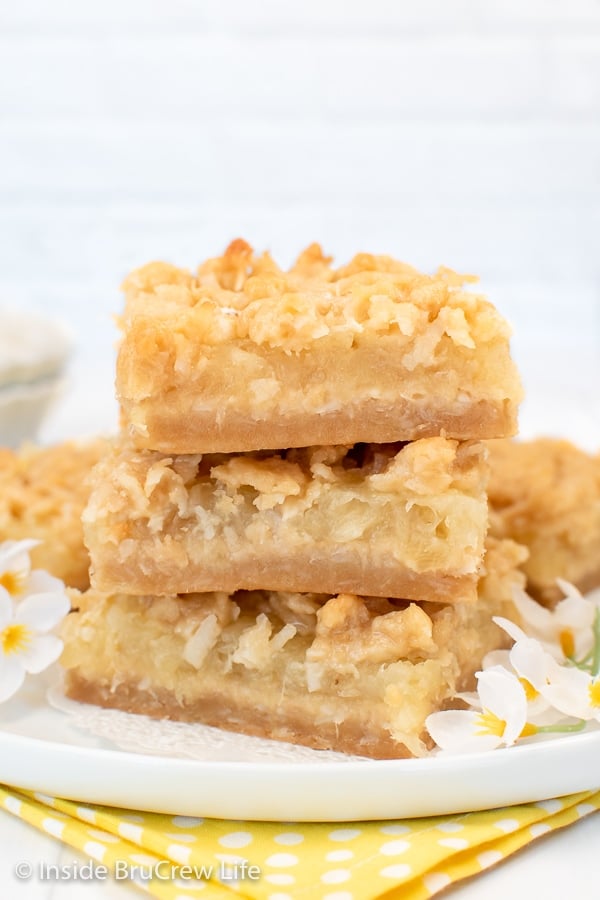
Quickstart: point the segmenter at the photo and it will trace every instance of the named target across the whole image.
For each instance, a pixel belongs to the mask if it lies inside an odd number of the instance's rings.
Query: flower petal
[[[29,551],[42,542],[31,538],[19,541],[5,541],[0,546],[0,572],[5,572],[16,568],[21,569],[25,568],[28,572],[30,568]],[[20,557],[26,557],[21,560]]]
[[[63,648],[63,642],[57,637],[53,635],[34,635],[28,644],[26,648],[21,651],[18,656],[22,666],[26,672],[36,674],[42,671],[59,658]]]
[[[483,659],[482,664],[483,670],[496,666],[500,666],[511,672],[512,668],[510,662],[510,651],[505,649],[499,649],[487,653]]]
[[[12,620],[14,616],[14,605],[11,596],[4,588],[0,587],[0,631],[2,631]]]
[[[578,719],[590,719],[594,717],[594,711],[590,706],[589,689],[592,677],[587,673],[571,666],[562,666],[533,639],[517,642],[511,651],[511,660],[515,669],[521,677],[527,679],[542,696],[557,710],[563,714]]]
[[[552,614],[550,611],[534,600],[524,591],[520,589],[514,591],[513,601],[524,621],[527,628],[528,633],[532,632],[540,636],[550,636],[554,630]]]
[[[469,710],[446,710],[430,714],[427,718],[425,724],[429,733],[437,745],[443,750],[452,753],[475,751],[482,751],[494,749],[501,744],[501,739],[495,735],[478,733],[477,721],[480,716],[480,712]]]
[[[49,630],[59,623],[67,614],[70,610],[70,602],[65,592],[59,593],[35,594],[28,596],[19,603],[16,613],[16,620],[26,625],[35,632],[44,632]]]
[[[518,626],[510,620],[499,616],[494,616],[493,621],[501,628],[515,641],[520,640],[527,637],[526,633]]]
[[[31,572],[27,581],[26,590],[27,594],[52,593],[59,593],[64,592],[65,586],[63,581],[42,570],[37,569]]]
[[[488,710],[507,724],[500,742],[510,745],[518,739],[525,725],[527,718],[527,701],[524,689],[517,676],[498,665],[477,674],[478,682],[478,690],[484,710]]]
[[[0,704],[11,697],[20,689],[25,677],[25,671],[18,658],[12,656],[8,657],[0,654]]]

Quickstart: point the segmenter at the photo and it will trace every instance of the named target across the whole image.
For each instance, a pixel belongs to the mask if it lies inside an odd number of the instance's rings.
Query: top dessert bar
[[[462,289],[463,282],[473,280],[443,268],[431,277],[387,256],[357,255],[348,265],[335,269],[316,244],[307,248],[289,270],[282,270],[267,253],[257,256],[243,240],[235,240],[219,258],[208,260],[194,273],[163,263],[152,263],[133,272],[124,282],[125,304],[117,369],[117,390],[123,424],[136,447],[171,453],[237,452],[318,445],[405,441],[441,435],[461,440],[514,435],[521,386],[509,352],[509,327],[493,306],[479,295]]]

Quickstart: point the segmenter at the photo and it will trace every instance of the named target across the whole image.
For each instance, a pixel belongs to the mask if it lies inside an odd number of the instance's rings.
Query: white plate
[[[35,679],[15,698],[0,708],[0,781],[13,786],[85,802],[182,815],[236,819],[285,821],[342,821],[415,817],[448,814],[541,800],[600,787],[600,730],[485,753],[390,761],[348,760],[303,749],[300,758],[286,759],[270,752],[271,743],[228,735],[226,759],[191,759],[157,756],[114,749],[114,745],[77,727],[74,718],[48,705],[44,682]],[[259,752],[248,752],[252,744]]]

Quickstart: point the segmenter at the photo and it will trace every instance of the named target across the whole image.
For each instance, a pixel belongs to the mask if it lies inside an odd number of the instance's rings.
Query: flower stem
[[[587,724],[587,721],[582,719],[576,723],[569,725],[568,724],[560,725],[537,726],[536,733],[574,733],[583,730]]]

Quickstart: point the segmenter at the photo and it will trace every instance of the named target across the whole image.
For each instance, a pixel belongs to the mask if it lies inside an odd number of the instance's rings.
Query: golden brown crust
[[[67,672],[67,692],[71,697],[149,715],[216,725],[226,729],[327,749],[388,758],[423,754],[429,744],[423,727],[427,714],[448,704],[457,691],[473,688],[473,676],[486,652],[504,645],[505,636],[492,621],[492,615],[514,616],[512,589],[524,584],[524,576],[515,569],[525,553],[517,544],[490,540],[477,602],[443,606],[431,603],[419,605],[382,598],[281,593],[263,591],[163,597],[108,595],[92,590],[72,597],[75,610],[63,624],[64,653],[61,661]]]
[[[94,587],[135,594],[250,589],[359,593],[444,602],[474,600],[487,527],[487,468],[483,444],[452,441],[437,437],[407,444],[318,447],[231,455],[208,454],[167,457],[152,451],[134,451],[127,444],[117,447],[94,472],[94,489],[84,515],[86,541],[91,551]]]
[[[195,274],[156,262],[132,273],[124,284],[126,300],[122,324],[124,334],[118,358],[117,385],[124,424],[136,446],[175,453],[228,452],[335,443],[409,440],[443,433],[459,439],[514,435],[521,387],[509,353],[509,328],[493,307],[480,296],[460,289],[463,278],[445,269],[430,277],[390,258],[360,254],[347,266],[335,270],[314,244],[289,271],[282,271],[267,254],[257,258],[245,243],[237,241],[221,257],[207,262]]]
[[[407,748],[384,733],[369,734],[365,721],[358,717],[359,709],[354,710],[354,717],[340,722],[312,722],[310,718],[311,730],[307,732],[307,714],[301,703],[295,716],[288,711],[264,710],[256,707],[256,696],[241,699],[238,694],[226,700],[222,692],[189,704],[178,704],[171,693],[163,690],[140,692],[136,685],[121,683],[114,689],[107,686],[88,682],[76,672],[67,672],[65,690],[70,698],[81,702],[157,718],[179,721],[195,722],[257,737],[299,744],[318,750],[334,749],[339,752],[379,759],[406,758],[412,755]],[[247,703],[251,704],[253,714],[249,717]],[[424,735],[424,742],[429,743]]]
[[[88,480],[91,470],[106,450],[107,442],[99,438],[86,442],[68,442],[45,448],[27,445],[16,451],[0,448],[0,540],[38,539],[42,542],[30,552],[34,568],[41,568],[62,579],[66,584],[83,590],[89,586],[89,556],[83,542],[82,511],[88,500],[90,490]]]
[[[556,583],[557,578],[566,579],[585,591],[600,585],[600,456],[589,455],[566,440],[544,438],[527,442],[489,441],[491,472],[489,491],[491,532],[498,537],[509,537],[528,547],[530,555],[524,567],[528,580],[528,590],[543,602],[552,604],[563,595]]]

